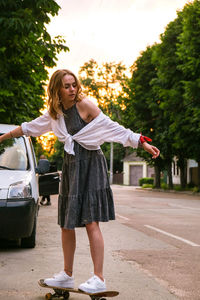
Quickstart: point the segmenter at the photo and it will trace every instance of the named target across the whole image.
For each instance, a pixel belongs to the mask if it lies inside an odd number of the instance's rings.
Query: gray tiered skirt
[[[91,151],[84,148],[75,142],[74,148],[75,152],[75,156],[65,152],[63,164],[62,175],[58,207],[58,223],[62,228],[73,229],[76,227],[81,227],[94,221],[106,222],[115,219],[113,196],[112,191],[109,184],[109,180],[107,172],[107,165],[102,150]]]

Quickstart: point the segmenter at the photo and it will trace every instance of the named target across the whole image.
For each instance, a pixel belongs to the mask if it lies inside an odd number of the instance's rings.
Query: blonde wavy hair
[[[63,77],[66,75],[70,75],[74,77],[77,87],[77,94],[75,100],[76,101],[80,101],[84,98],[84,94],[82,93],[82,89],[79,81],[75,75],[69,70],[65,69],[61,69],[54,72],[50,79],[47,90],[48,98],[48,107],[49,113],[52,118],[56,120],[58,117],[58,115],[62,114],[62,105],[59,94],[60,90],[60,89],[64,87],[63,82]]]

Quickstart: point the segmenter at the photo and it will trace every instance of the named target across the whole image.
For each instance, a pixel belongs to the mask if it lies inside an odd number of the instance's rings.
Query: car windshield
[[[28,165],[28,159],[24,138],[22,137],[18,137],[20,138],[15,138],[7,140],[4,141],[0,143],[0,170],[27,170],[29,166]]]

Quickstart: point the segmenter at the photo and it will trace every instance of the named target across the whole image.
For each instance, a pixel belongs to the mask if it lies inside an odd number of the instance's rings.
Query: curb
[[[168,190],[160,189],[144,188],[136,187],[136,190],[140,190],[144,191],[146,190],[154,192],[160,192],[169,193],[180,194],[184,194],[194,196],[199,196],[200,198],[200,194],[199,192],[197,193],[188,191],[184,191]]]

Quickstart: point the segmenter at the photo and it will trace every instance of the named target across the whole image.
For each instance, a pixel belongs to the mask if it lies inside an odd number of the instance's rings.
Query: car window
[[[0,143],[0,170],[6,169],[17,170],[27,170],[29,166],[28,158],[24,139],[23,137],[18,137],[20,138],[15,138],[7,140],[4,141]]]

